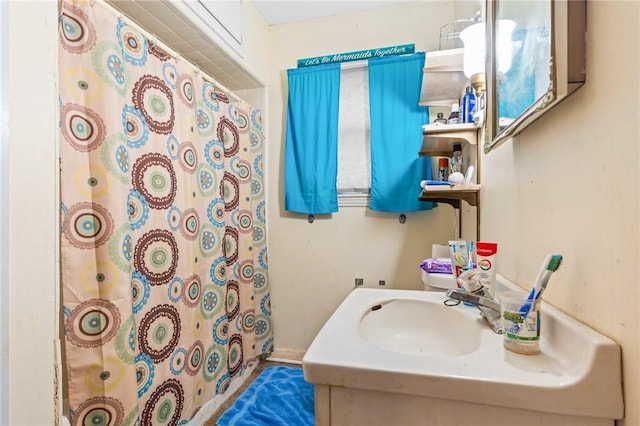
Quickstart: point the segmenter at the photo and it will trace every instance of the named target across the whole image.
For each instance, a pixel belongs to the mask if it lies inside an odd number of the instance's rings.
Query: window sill
[[[368,207],[369,205],[370,197],[368,193],[342,193],[338,195],[338,207]]]

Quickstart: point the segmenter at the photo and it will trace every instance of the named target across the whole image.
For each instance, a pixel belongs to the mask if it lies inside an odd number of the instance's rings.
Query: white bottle
[[[452,173],[458,172],[464,174],[463,162],[462,149],[462,144],[454,144],[453,154],[451,160],[451,169]]]
[[[460,108],[458,103],[454,103],[452,106],[450,115],[448,119],[448,124],[457,124],[461,122],[460,117]]]

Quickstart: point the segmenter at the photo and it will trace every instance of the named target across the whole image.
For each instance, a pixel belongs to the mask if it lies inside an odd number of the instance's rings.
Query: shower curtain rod
[[[136,22],[127,16],[115,6],[109,3],[105,0],[89,0],[92,8],[98,1],[115,15],[142,33],[148,39],[153,41],[154,45],[159,47],[170,56],[177,61],[178,61],[184,57],[179,53],[160,40],[153,34],[142,27]],[[199,67],[187,59],[186,61],[195,71],[223,92],[237,101],[246,103],[248,106],[250,104],[217,81],[216,79],[200,69]]]

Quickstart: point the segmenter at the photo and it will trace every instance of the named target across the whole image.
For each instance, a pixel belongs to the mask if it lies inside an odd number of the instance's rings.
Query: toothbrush
[[[525,319],[533,307],[539,300],[548,283],[549,280],[552,273],[558,270],[562,263],[563,258],[562,255],[556,254],[549,254],[545,259],[537,276],[533,286],[527,298],[527,300],[520,309],[520,313]]]

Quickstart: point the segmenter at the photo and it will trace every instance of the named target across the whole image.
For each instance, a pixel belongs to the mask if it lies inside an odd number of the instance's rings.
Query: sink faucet
[[[493,300],[485,289],[484,286],[478,290],[472,293],[468,293],[461,289],[451,289],[447,291],[446,296],[456,300],[470,303],[476,306],[480,310],[482,315],[489,324],[494,332],[500,334],[502,333],[502,322],[500,308],[500,304]]]

